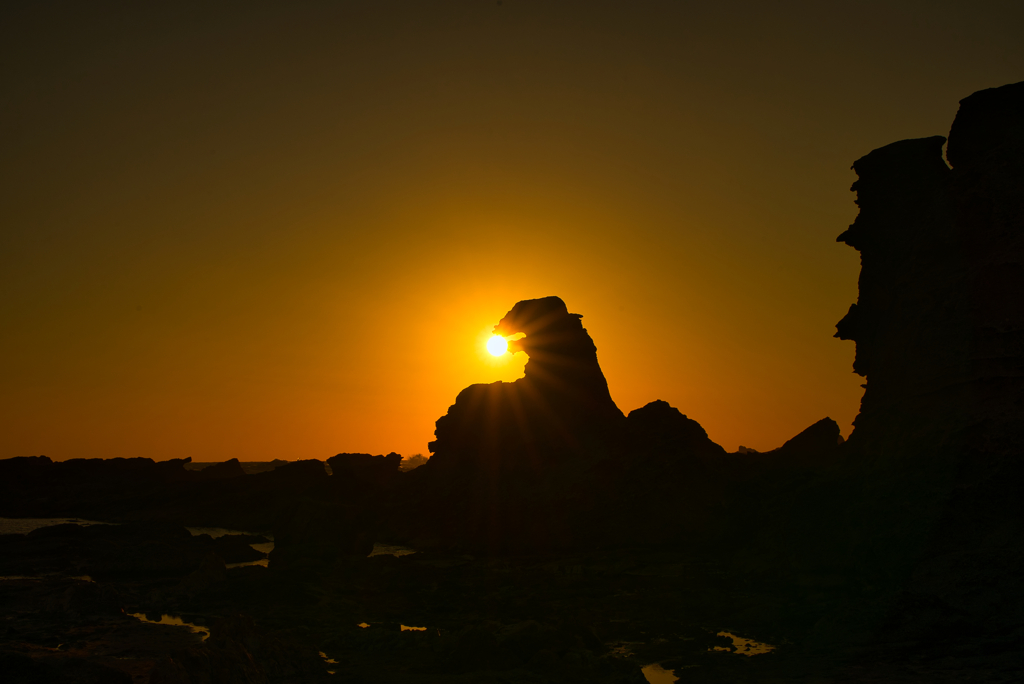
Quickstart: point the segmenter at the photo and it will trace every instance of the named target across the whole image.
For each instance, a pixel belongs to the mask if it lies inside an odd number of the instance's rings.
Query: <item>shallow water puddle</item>
[[[263,558],[253,561],[235,563],[230,563],[225,565],[225,568],[228,569],[251,566],[255,566],[268,567],[269,563],[269,558]],[[263,544],[257,545],[254,544],[253,547],[260,546],[264,546]]]
[[[214,527],[185,527],[193,536],[208,535],[212,538],[234,535],[263,536],[269,540],[268,542],[248,544],[252,548],[268,557],[252,561],[226,564],[226,569],[251,566],[257,566],[268,567],[269,560],[268,556],[275,546],[273,536],[267,533],[258,533]]]
[[[614,644],[608,644],[610,648],[610,652],[615,655],[621,657],[628,657],[634,655],[632,647],[644,645],[644,642],[637,642],[624,641],[620,642],[614,642]]]
[[[235,535],[262,536],[272,541],[273,539],[272,535],[265,533],[252,532],[246,531],[215,527],[185,527],[193,536],[199,536],[204,534],[208,535],[212,538],[217,538],[223,536]]]
[[[672,671],[663,669],[659,663],[653,663],[642,668],[642,672],[649,684],[672,684],[679,681]]]
[[[210,636],[208,628],[183,621],[181,617],[166,614],[162,614],[160,620],[152,620],[146,617],[145,613],[130,613],[128,615],[146,623],[188,627],[191,632],[200,635],[202,641],[207,640]]]
[[[716,635],[731,638],[735,650],[731,652],[748,656],[763,654],[775,650],[775,646],[740,637],[729,632],[721,631]],[[731,651],[725,647],[717,646],[710,650],[725,651]]]
[[[411,626],[403,624],[400,624],[400,631],[426,631],[428,627],[420,626]],[[365,622],[357,623],[357,627],[365,629],[370,627],[371,625]]]
[[[368,557],[371,557],[381,555],[392,555],[396,557],[413,554],[417,552],[413,549],[398,545],[379,543],[375,543],[373,548]]]
[[[336,660],[328,657],[324,651],[320,651],[319,656],[323,659],[325,663],[330,664],[337,664]],[[334,670],[327,670],[328,674],[334,675],[337,672]]]

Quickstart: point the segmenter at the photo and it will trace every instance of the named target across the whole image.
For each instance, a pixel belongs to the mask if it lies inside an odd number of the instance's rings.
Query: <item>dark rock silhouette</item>
[[[349,556],[367,556],[372,550],[374,545],[372,515],[360,515],[349,507],[344,508],[319,501],[306,501],[298,504],[295,509],[274,527],[275,546],[269,557],[269,566],[274,570],[294,576],[310,577],[331,570],[335,563]]]
[[[453,406],[436,422],[436,440],[428,446],[434,454],[423,466],[408,473],[410,483],[401,496],[415,502],[415,513],[401,506],[391,527],[423,544],[438,542],[497,553],[557,548],[584,541],[582,518],[590,518],[593,505],[565,496],[567,489],[594,501],[613,494],[586,485],[587,473],[615,456],[625,433],[625,417],[614,403],[597,360],[597,349],[577,314],[571,314],[558,296],[518,302],[497,324],[493,331],[506,337],[522,333],[526,336],[511,341],[509,349],[529,354],[523,377],[515,382],[472,385],[460,392]]]
[[[0,651],[0,670],[5,674],[5,681],[17,684],[28,684],[56,682],[72,684],[131,684],[133,680],[129,674],[111,667],[82,658],[69,657],[57,658],[33,658],[22,653]]]
[[[261,632],[252,618],[243,614],[216,620],[212,625],[210,637],[205,643],[176,651],[158,661],[150,673],[150,684],[185,684],[197,682],[214,682],[226,684],[273,684],[279,682],[329,682],[333,680],[326,671],[315,649],[299,640],[286,638]]]
[[[236,457],[227,461],[211,465],[197,472],[197,479],[202,480],[218,480],[227,479],[244,476],[245,473]]]
[[[676,454],[708,456],[712,457],[725,455],[725,450],[709,438],[705,430],[695,421],[680,413],[678,409],[661,400],[657,400],[628,414],[628,427],[632,435],[643,444],[643,448],[650,449],[667,450]]]
[[[942,137],[903,141],[875,151],[855,163],[860,216],[839,239],[862,251],[860,300],[837,326],[837,336],[857,341],[855,371],[867,377],[866,391],[850,442],[851,457],[861,464],[879,516],[852,538],[886,537],[894,546],[883,562],[913,576],[890,620],[886,638],[954,642],[966,635],[994,637],[1024,620],[1024,596],[1010,588],[1024,568],[1024,500],[1019,496],[1024,480],[1024,201],[1024,82],[979,92],[964,99],[951,129],[947,149],[948,168],[941,159]],[[978,599],[996,586],[999,598]]]
[[[366,557],[372,550],[379,531],[382,502],[395,485],[400,474],[401,456],[392,452],[385,456],[356,453],[342,453],[328,459],[326,463],[333,474],[326,478],[322,462],[309,461],[308,473],[316,473],[316,484],[307,488],[301,498],[292,498],[273,525],[275,547],[269,558],[269,566],[277,572],[306,578],[328,572],[338,563],[357,557]],[[277,470],[290,468],[290,464]]]
[[[343,453],[327,459],[327,464],[330,468],[336,483],[358,483],[364,486],[385,486],[391,483],[397,475],[402,464],[402,458],[399,454],[392,452],[385,456],[374,456],[369,454],[355,453]]]
[[[810,426],[775,450],[764,454],[770,458],[780,459],[793,463],[803,463],[809,465],[825,465],[834,460],[838,457],[839,447],[843,442],[838,424],[830,418],[825,418]]]
[[[475,384],[460,392],[453,406],[436,422],[435,439],[429,446],[434,455],[421,467],[410,472],[401,497],[412,501],[413,510],[399,505],[390,526],[404,537],[417,539],[421,545],[438,543],[497,553],[557,548],[582,542],[583,518],[593,523],[591,503],[573,500],[576,493],[591,502],[613,494],[586,484],[599,464],[615,457],[625,433],[626,418],[614,403],[597,360],[597,349],[577,314],[571,314],[558,296],[518,302],[497,324],[493,331],[504,336],[526,335],[510,342],[509,349],[529,354],[523,378],[510,383]]]
[[[400,468],[403,472],[415,469],[425,464],[428,458],[418,453],[403,459]]]
[[[579,314],[571,314],[558,296],[518,302],[494,328],[495,333],[507,336],[524,333],[525,337],[510,342],[510,351],[525,351],[529,356],[522,378],[514,382],[472,385],[461,392],[446,415],[437,420],[435,439],[428,447],[434,453],[426,467],[428,472],[485,469],[494,472],[504,470],[541,470],[549,468],[553,459],[589,458],[607,448],[608,437],[623,420],[622,412],[615,406],[597,360],[596,347],[581,323]]]

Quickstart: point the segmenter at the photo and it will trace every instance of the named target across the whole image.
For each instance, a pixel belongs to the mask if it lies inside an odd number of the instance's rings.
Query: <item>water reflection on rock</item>
[[[269,555],[273,550],[275,546],[273,534],[265,533],[261,534],[217,527],[185,527],[194,536],[208,536],[213,540],[218,552],[226,561],[230,560],[235,562],[226,562],[225,568],[229,569],[252,566],[269,567]],[[246,546],[260,556],[248,559],[245,550]]]
[[[206,641],[210,635],[208,628],[184,621],[180,616],[175,616],[166,614],[162,614],[158,620],[151,619],[144,613],[128,613],[128,615],[146,623],[153,624],[176,626],[186,627],[193,633],[199,635],[202,641]]]
[[[671,670],[665,670],[659,663],[653,663],[642,668],[642,672],[644,676],[649,684],[672,684],[679,680]]]
[[[319,655],[325,663],[335,665],[339,662],[331,657],[330,659],[324,651],[318,651]],[[332,675],[336,674],[336,670],[328,669],[327,672]]]
[[[391,555],[397,557],[414,554],[415,550],[401,545],[387,544],[378,542],[373,545],[373,549],[369,555],[370,557],[384,555]]]
[[[717,634],[732,640],[732,648],[719,646],[713,647],[716,650],[723,650],[748,656],[752,656],[767,653],[775,650],[775,646],[740,637],[727,631],[722,631]]]

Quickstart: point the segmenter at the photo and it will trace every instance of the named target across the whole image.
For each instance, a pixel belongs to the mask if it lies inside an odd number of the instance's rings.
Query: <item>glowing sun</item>
[[[500,356],[507,352],[507,342],[505,338],[498,335],[493,335],[487,342],[487,348],[490,353],[495,356]]]

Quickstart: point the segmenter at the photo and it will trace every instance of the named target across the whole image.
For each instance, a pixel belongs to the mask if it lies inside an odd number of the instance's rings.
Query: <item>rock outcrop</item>
[[[233,458],[229,460],[208,466],[197,472],[196,479],[205,481],[214,480],[221,480],[244,476],[246,474],[242,468],[237,458]]]
[[[334,481],[339,485],[346,484],[367,487],[377,487],[386,486],[394,481],[400,471],[402,463],[402,457],[393,451],[385,456],[360,453],[342,453],[328,459],[326,463],[331,470]]]
[[[664,401],[656,400],[639,409],[630,412],[627,418],[630,433],[637,444],[633,450],[650,451],[666,451],[675,456],[696,456],[717,457],[724,456],[726,452],[721,446],[713,442],[697,421],[691,419]]]
[[[597,359],[597,348],[576,314],[571,314],[558,296],[518,302],[493,329],[503,336],[524,335],[510,341],[510,350],[529,354],[523,377],[515,382],[472,385],[461,392],[447,414],[437,421],[432,459],[409,475],[401,499],[416,502],[412,509],[402,507],[394,528],[407,530],[399,535],[422,547],[439,544],[490,553],[528,553],[640,543],[685,536],[690,542],[719,530],[722,492],[721,472],[714,460],[725,457],[725,450],[710,439],[702,427],[663,401],[655,401],[625,417],[613,401]]]
[[[590,459],[606,449],[611,435],[621,426],[624,416],[612,400],[597,359],[596,347],[580,321],[581,315],[569,313],[563,301],[556,296],[518,302],[493,329],[504,337],[524,333],[524,338],[510,341],[510,351],[529,354],[523,378],[511,383],[475,384],[461,391],[446,415],[436,421],[435,440],[428,446],[434,454],[422,470],[426,472],[445,472],[449,477],[482,469],[493,473],[512,471],[540,473],[550,470],[554,464],[581,458]]]
[[[864,483],[857,504],[869,511],[851,542],[887,550],[874,561],[894,576],[909,577],[901,602],[894,608],[884,638],[949,643],[964,636],[1000,635],[1020,626],[1024,600],[1016,579],[1024,569],[1024,452],[1024,82],[976,93],[962,100],[947,143],[948,166],[941,160],[943,137],[902,141],[876,150],[854,163],[860,216],[838,239],[861,251],[860,299],[837,326],[837,337],[857,341],[855,371],[867,378],[866,390],[847,450]]]

